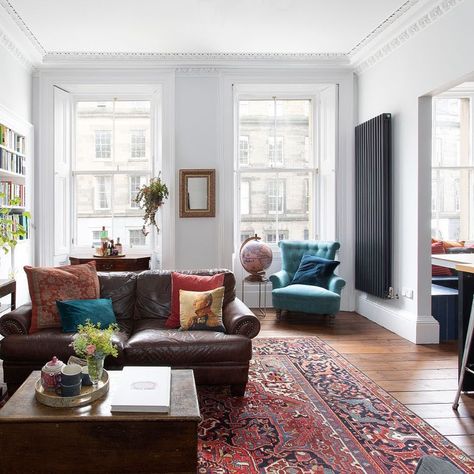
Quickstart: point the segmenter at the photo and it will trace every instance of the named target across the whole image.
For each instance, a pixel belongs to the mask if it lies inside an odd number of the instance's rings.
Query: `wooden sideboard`
[[[82,256],[70,256],[69,260],[72,265],[83,264],[92,261],[96,262],[97,271],[104,272],[142,271],[150,268],[151,255],[141,256],[131,255],[133,256],[117,257],[104,257]]]

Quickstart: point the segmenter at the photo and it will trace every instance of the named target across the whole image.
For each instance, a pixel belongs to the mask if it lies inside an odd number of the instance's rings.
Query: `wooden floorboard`
[[[337,351],[353,365],[389,393],[432,426],[470,456],[474,456],[474,396],[462,395],[461,401],[458,411],[453,411],[451,407],[457,387],[457,343],[453,342],[436,345],[415,345],[355,313],[345,312],[339,313],[335,318],[294,315],[277,322],[274,311],[269,310],[265,318],[261,320],[262,325],[259,337],[292,337],[317,336]]]

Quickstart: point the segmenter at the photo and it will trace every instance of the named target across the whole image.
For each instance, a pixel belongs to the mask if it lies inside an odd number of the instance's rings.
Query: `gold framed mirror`
[[[180,217],[215,217],[215,169],[181,169],[179,178],[180,200]]]

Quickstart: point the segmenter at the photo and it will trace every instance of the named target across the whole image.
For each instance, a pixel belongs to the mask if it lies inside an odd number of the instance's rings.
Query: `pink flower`
[[[86,351],[88,355],[93,355],[95,353],[96,347],[94,344],[90,344],[86,346]]]

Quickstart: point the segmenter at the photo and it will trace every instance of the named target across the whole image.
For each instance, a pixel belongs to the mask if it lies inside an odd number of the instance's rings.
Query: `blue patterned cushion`
[[[302,258],[299,267],[294,276],[290,284],[300,284],[317,286],[328,289],[328,281],[335,269],[340,263],[340,262],[333,260],[329,260],[321,257],[305,254]]]

